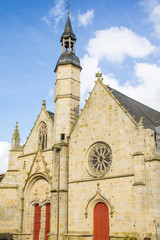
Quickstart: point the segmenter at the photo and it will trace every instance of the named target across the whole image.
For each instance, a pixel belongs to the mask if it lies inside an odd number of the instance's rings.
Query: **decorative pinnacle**
[[[44,99],[42,102],[42,106],[45,110],[46,106],[46,103]]]
[[[144,125],[143,121],[144,117],[141,117],[138,124],[139,126],[143,126]]]
[[[14,150],[12,149],[16,150],[20,150],[21,146],[20,145],[20,136],[18,126],[18,122],[16,122],[16,124],[12,139],[12,144],[11,149]]]
[[[18,126],[18,122],[16,122],[15,130],[14,131],[13,138],[18,139],[16,138],[20,139]]]
[[[103,80],[101,79],[102,75],[102,72],[101,74],[98,70],[98,73],[94,74],[96,75],[94,76],[98,78],[98,80]]]

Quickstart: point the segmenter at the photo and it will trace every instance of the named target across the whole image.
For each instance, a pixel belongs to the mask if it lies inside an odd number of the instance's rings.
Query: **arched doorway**
[[[50,183],[47,179],[45,175],[39,173],[31,176],[28,181],[25,187],[24,192],[24,215],[23,220],[24,218],[23,227],[23,231],[28,233],[29,231],[32,235],[32,240],[48,240],[48,235],[50,231],[50,194],[51,188]]]
[[[94,240],[109,240],[109,213],[108,208],[104,203],[100,202],[95,205],[94,212]]]
[[[41,207],[37,204],[36,206],[35,204],[35,208],[34,221],[34,238],[32,239],[37,240],[39,239],[40,228],[41,224],[41,222],[40,224],[41,218]]]
[[[47,204],[46,207],[46,215],[45,230],[45,240],[48,240],[48,234],[50,231],[50,204]]]

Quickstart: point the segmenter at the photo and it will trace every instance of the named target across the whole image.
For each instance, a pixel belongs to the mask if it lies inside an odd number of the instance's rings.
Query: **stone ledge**
[[[80,180],[70,181],[69,184],[75,183],[86,182],[95,181],[100,180],[104,180],[111,179],[120,178],[133,177],[134,175],[134,173],[130,173],[132,174],[125,174],[114,176],[105,177],[101,178],[88,179]]]
[[[136,152],[132,154],[133,157],[136,156],[144,155],[144,153],[142,152]]]
[[[18,189],[18,186],[0,186],[0,189]]]
[[[137,182],[132,185],[134,186],[144,186],[146,185],[142,182]]]

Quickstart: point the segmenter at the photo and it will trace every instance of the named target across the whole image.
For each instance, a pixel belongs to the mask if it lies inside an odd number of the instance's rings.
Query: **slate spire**
[[[80,68],[81,68],[79,58],[76,56],[75,51],[75,47],[76,37],[74,33],[73,32],[69,15],[69,11],[67,17],[67,18],[64,31],[61,37],[61,40],[60,40],[62,47],[62,53],[58,60],[57,65],[56,63],[55,73],[57,68],[57,67],[61,65],[72,64]]]
[[[73,32],[70,19],[69,14],[69,12],[67,18],[67,19],[64,31],[61,38],[61,42],[63,41],[63,37],[65,39],[69,38],[68,39],[70,38],[75,41],[76,41],[76,37],[74,33]]]

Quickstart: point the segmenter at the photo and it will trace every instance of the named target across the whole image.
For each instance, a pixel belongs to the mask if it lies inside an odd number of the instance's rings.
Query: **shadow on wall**
[[[0,240],[13,240],[13,235],[9,233],[0,233]]]

